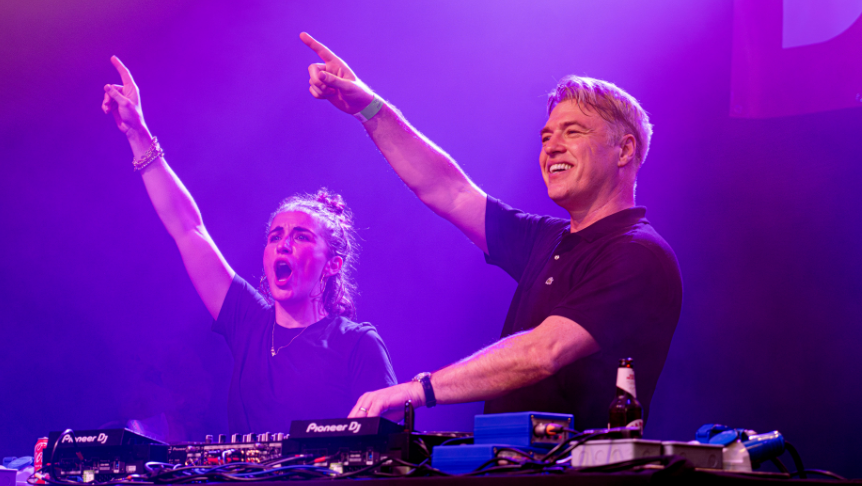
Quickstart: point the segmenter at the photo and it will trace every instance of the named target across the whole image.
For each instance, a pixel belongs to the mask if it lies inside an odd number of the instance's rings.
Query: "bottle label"
[[[45,474],[41,470],[44,465],[44,450],[48,444],[48,437],[44,437],[38,439],[34,449],[34,475],[36,479],[35,484],[47,484],[44,478]]]
[[[643,426],[644,424],[642,419],[636,419],[626,425],[627,428],[636,428],[642,432],[643,430]]]
[[[619,388],[629,393],[631,396],[636,398],[636,391],[634,371],[632,368],[620,367],[618,370],[616,385]]]

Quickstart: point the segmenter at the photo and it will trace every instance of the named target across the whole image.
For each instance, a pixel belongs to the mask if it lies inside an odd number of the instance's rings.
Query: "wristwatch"
[[[436,404],[436,399],[433,388],[431,382],[431,372],[423,372],[416,375],[412,380],[418,382],[422,385],[424,391],[425,397],[425,406],[428,408],[433,408]]]

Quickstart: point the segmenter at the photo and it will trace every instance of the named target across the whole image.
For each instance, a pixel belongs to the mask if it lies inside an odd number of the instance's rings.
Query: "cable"
[[[424,470],[435,470],[429,466],[428,467],[429,459],[424,459],[421,463],[417,464],[411,464],[399,459],[396,461],[403,465],[407,465],[407,467],[414,467],[409,473],[405,474],[386,473],[379,471],[375,470],[371,471],[375,477],[410,477],[414,475],[417,471]],[[338,477],[338,479],[342,479],[343,475]],[[345,473],[348,474],[353,474],[351,473]]]
[[[307,454],[301,454],[303,455],[298,455],[286,458],[284,457],[268,461],[260,464],[269,466],[272,465],[281,464],[298,460],[306,459],[314,457],[313,455]]]
[[[583,434],[577,434],[579,435],[574,435],[567,438],[567,439],[553,447],[545,456],[544,460],[547,462],[547,459],[555,456],[559,451],[565,447],[574,440],[578,439]]]
[[[417,437],[411,437],[422,451],[423,451],[425,457],[430,459],[431,453],[428,449],[427,446],[424,441],[421,437],[415,436]]]
[[[56,471],[57,465],[55,461],[55,456],[59,445],[62,441],[64,437],[71,435],[72,439],[71,440],[75,453],[79,459],[83,459],[83,456],[77,443],[78,441],[73,429],[70,428],[66,429],[59,435],[54,443],[51,453],[49,463],[46,465],[49,467],[48,472],[49,474],[42,479],[51,484],[60,484],[64,485],[73,484],[77,485],[77,482],[58,479],[60,475]],[[40,470],[40,473],[47,467],[43,466]]]
[[[807,478],[805,469],[803,465],[801,457],[796,449],[792,444],[785,440],[784,446],[787,451],[791,456],[793,458],[794,464],[797,470],[796,472],[800,479],[805,479]]]
[[[413,475],[417,470],[423,470],[437,474],[446,476],[450,476],[448,474],[433,468],[427,465],[428,461],[427,459],[419,464],[413,464],[398,458],[387,458],[379,460],[375,463],[361,469],[341,474],[334,476],[334,479],[345,479],[359,476],[376,471],[377,469],[390,463],[395,463],[413,468],[413,471],[405,475],[398,475],[398,477]],[[388,477],[389,475],[384,475]]]
[[[155,482],[158,484],[180,484],[195,481],[225,481],[244,482],[267,481],[278,479],[283,479],[295,476],[302,476],[306,478],[313,478],[332,477],[337,473],[330,469],[312,465],[293,465],[274,469],[242,473],[208,472],[201,474],[188,475],[179,479],[165,478],[168,480],[160,480]]]
[[[528,452],[516,448],[510,447],[502,447],[497,450],[497,458],[500,452],[513,452],[526,458],[527,460],[534,461],[534,456]]]
[[[173,468],[171,469],[178,467],[178,465],[156,461],[149,461],[144,464],[145,469],[150,473],[154,472],[154,470],[153,465],[157,465],[166,467],[167,468]]]
[[[437,469],[430,466],[430,459],[426,459],[421,463],[412,471],[405,476],[409,477],[413,476],[419,471],[424,471],[432,476],[449,476],[449,474]]]
[[[508,447],[503,447],[496,450],[495,457],[483,463],[473,471],[465,474],[466,476],[475,475],[486,474],[490,472],[501,470],[511,470],[515,469],[526,471],[534,471],[543,469],[547,464],[543,462],[535,460],[532,454],[516,448]],[[513,452],[525,458],[523,461],[518,461],[514,458],[501,456],[501,452]],[[500,461],[505,461],[516,464],[512,465],[499,465],[492,467],[487,467],[493,464],[499,464]]]
[[[290,465],[273,469],[259,471],[255,471],[243,473],[227,474],[221,473],[227,476],[244,478],[248,477],[269,476],[279,476],[282,471],[286,471],[292,473],[302,470],[305,471],[314,471],[326,476],[337,474],[333,470],[321,466],[311,465]]]
[[[462,444],[472,443],[474,439],[473,437],[456,437],[447,440],[441,443],[441,446],[445,445],[449,445]]]
[[[564,456],[582,444],[592,439],[620,431],[621,427],[612,429],[601,430],[587,434],[582,433],[579,435],[569,437],[566,441],[562,442],[550,450],[542,460],[547,463],[554,461],[557,456]],[[569,446],[573,441],[577,441],[573,446]]]
[[[503,458],[493,458],[479,466],[476,470],[459,475],[462,476],[473,476],[484,475],[493,472],[520,470],[522,465],[519,463],[508,465],[499,465],[491,467],[486,467],[488,466],[502,460],[513,462],[511,459]]]
[[[379,460],[371,465],[365,467],[357,470],[346,473],[343,473],[336,476],[335,479],[344,479],[362,475],[368,472],[372,472],[383,465],[392,461],[393,460],[388,458]]]
[[[789,470],[786,467],[781,460],[777,457],[769,459],[779,470],[781,472],[785,474],[790,474]]]
[[[848,481],[844,477],[830,471],[821,470],[813,469],[804,469],[804,473],[816,474],[826,476],[837,480]],[[791,477],[799,475],[800,474],[799,470],[790,474]]]

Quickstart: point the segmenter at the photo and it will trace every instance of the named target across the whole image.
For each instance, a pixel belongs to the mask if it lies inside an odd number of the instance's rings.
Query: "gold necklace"
[[[276,351],[274,344],[275,327],[276,325],[275,321],[273,321],[272,333],[271,348],[271,353],[274,358],[281,350],[290,346],[309,326],[304,327],[297,335],[292,338],[288,344],[280,347]]]

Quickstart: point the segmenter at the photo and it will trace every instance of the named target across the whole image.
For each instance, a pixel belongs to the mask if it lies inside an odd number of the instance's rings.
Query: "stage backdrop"
[[[685,304],[645,432],[649,438],[691,440],[700,424],[714,422],[763,431],[779,430],[798,448],[807,465],[858,477],[861,424],[855,412],[862,400],[858,358],[862,337],[862,227],[857,220],[862,161],[858,147],[862,110],[855,108],[767,119],[729,117],[734,16],[732,1],[393,1],[251,2],[159,1],[34,1],[4,3],[0,9],[0,289],[2,301],[0,352],[0,456],[31,454],[36,438],[67,427],[82,429],[139,422],[174,442],[226,432],[226,396],[232,357],[188,280],[176,249],[151,208],[123,136],[99,108],[105,83],[120,81],[108,58],[115,53],[128,65],[140,86],[146,120],[201,209],[206,225],[233,268],[251,282],[260,278],[265,221],[282,197],[326,186],[343,194],[355,211],[362,238],[359,317],[376,325],[389,347],[399,380],[444,366],[496,340],[515,284],[502,270],[485,265],[481,252],[454,228],[423,207],[390,170],[356,120],[309,96],[306,67],[317,59],[297,38],[308,30],[346,60],[366,83],[405,112],[407,119],[450,153],[487,193],[528,211],[565,216],[546,196],[538,168],[539,130],[545,121],[545,95],[560,77],[573,72],[614,81],[641,100],[656,126],[652,150],[640,174],[637,202],[648,207],[648,218],[675,249],[684,274]],[[481,403],[418,410],[418,427],[428,430],[470,430]]]

